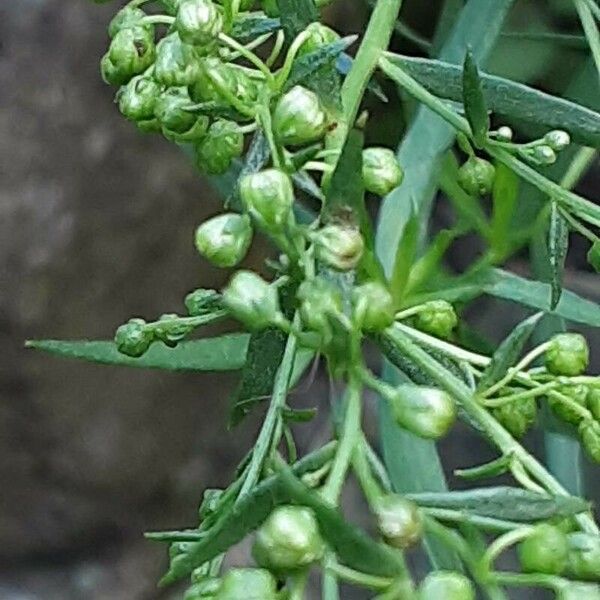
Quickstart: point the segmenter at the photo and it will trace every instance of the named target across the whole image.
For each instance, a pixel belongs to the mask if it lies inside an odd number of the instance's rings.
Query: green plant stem
[[[370,507],[374,507],[381,498],[383,494],[382,490],[378,482],[372,473],[366,453],[366,447],[364,443],[358,443],[355,448],[352,459],[353,470]]]
[[[556,576],[537,573],[530,574],[522,573],[500,572],[494,572],[489,576],[499,584],[518,587],[544,587],[557,590],[565,584],[566,580]]]
[[[344,566],[334,561],[330,561],[326,566],[327,571],[335,575],[337,579],[356,585],[377,590],[384,590],[390,587],[393,582],[393,580],[386,578],[367,574],[359,572]]]
[[[273,441],[273,436],[278,422],[281,417],[281,411],[285,405],[286,401],[289,382],[292,374],[297,347],[297,341],[295,335],[289,335],[287,341],[281,363],[276,374],[271,401],[254,449],[250,463],[245,473],[243,485],[238,496],[238,501],[248,494],[256,485],[260,477],[268,453]],[[293,323],[299,326],[299,316],[295,315]]]
[[[600,34],[597,23],[590,9],[590,3],[585,0],[573,0],[577,11],[595,63],[598,74],[600,77]]]
[[[544,466],[514,439],[478,401],[466,385],[443,367],[440,363],[421,348],[412,342],[409,336],[397,327],[393,327],[386,330],[386,335],[407,358],[415,363],[432,377],[440,387],[452,395],[470,417],[478,424],[489,439],[505,454],[512,454],[526,469],[533,476],[551,493],[561,495],[569,495],[558,481],[546,470]],[[582,514],[575,517],[580,527],[586,532],[597,535],[599,530],[595,522],[589,515]]]
[[[493,563],[498,556],[510,547],[532,535],[533,527],[529,526],[522,526],[522,527],[508,532],[497,538],[488,548],[481,561],[485,568],[489,570],[493,567]]]
[[[361,419],[361,394],[362,386],[356,376],[351,375],[345,397],[345,411],[343,425],[337,451],[328,478],[322,491],[323,498],[336,505],[342,489],[355,447],[360,439],[361,431],[360,425]]]
[[[450,509],[425,507],[421,509],[422,511],[438,520],[462,524],[469,524],[474,526],[481,530],[493,532],[504,532],[511,531],[522,526],[522,523],[510,521],[477,515]]]

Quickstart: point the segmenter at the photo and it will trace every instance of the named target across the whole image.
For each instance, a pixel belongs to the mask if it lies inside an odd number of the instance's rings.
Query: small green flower
[[[197,228],[195,236],[195,243],[199,253],[216,266],[223,268],[229,268],[235,266],[246,256],[252,240],[253,233],[249,216],[229,213],[214,217],[203,223]]]
[[[482,158],[471,156],[460,168],[458,174],[458,183],[467,194],[474,196],[483,196],[489,194],[492,190],[495,177],[495,167],[488,161]]]
[[[273,130],[278,140],[285,145],[299,145],[313,142],[320,139],[325,135],[327,128],[327,116],[317,95],[313,92],[301,86],[295,86],[281,97],[277,103],[273,115]]]
[[[245,324],[249,328],[255,330],[264,329],[278,322],[282,317],[279,305],[279,301],[277,288],[269,284],[254,272],[241,270],[237,272],[232,278],[223,292],[223,304],[233,317]]]
[[[475,600],[475,590],[470,580],[465,576],[460,573],[452,571],[435,571],[428,574],[419,587],[418,596],[418,600]]]
[[[582,335],[574,333],[562,333],[553,337],[545,354],[545,365],[549,372],[555,375],[576,376],[582,374],[588,366],[589,360],[589,350],[586,339]]]
[[[365,189],[370,192],[384,197],[401,184],[403,177],[403,171],[397,160],[394,152],[386,148],[374,147],[363,150],[363,159],[362,176]]]
[[[142,356],[149,348],[154,340],[154,334],[143,319],[134,318],[129,320],[129,322],[120,326],[116,331],[114,340],[119,352],[131,357],[138,358]]]
[[[558,528],[549,524],[543,523],[536,526],[532,534],[520,543],[517,550],[520,563],[524,572],[533,573],[541,573],[559,575],[566,569],[568,560],[568,541],[565,533]]]
[[[276,573],[290,573],[307,567],[321,558],[324,551],[324,544],[319,532],[318,524],[312,511],[308,508],[297,506],[282,506],[275,509],[257,532],[252,551],[254,558],[259,565]]]
[[[178,343],[182,341],[194,329],[188,324],[181,321],[181,317],[176,314],[162,314],[154,328],[154,335],[156,339],[161,341],[170,348],[176,347]]]
[[[151,66],[155,58],[155,46],[152,34],[143,27],[136,26],[118,31],[112,40],[108,52],[103,58],[101,64],[102,75],[106,82],[112,85],[122,85],[126,83],[134,76],[141,73]]]
[[[268,169],[257,173],[245,175],[240,182],[240,195],[243,203],[249,213],[258,223],[261,227],[270,232],[281,232],[290,221],[294,200],[294,192],[291,179],[287,174],[278,169]]]
[[[220,306],[221,296],[219,293],[211,289],[200,288],[191,292],[185,297],[184,304],[188,312],[188,316],[199,316],[211,312]]]
[[[203,172],[212,175],[224,174],[230,168],[232,161],[242,155],[244,138],[237,124],[232,121],[222,119],[213,122],[208,131],[206,136],[195,148],[196,163],[199,169]]]
[[[415,325],[418,329],[431,335],[445,339],[450,338],[454,329],[458,323],[458,318],[452,305],[444,300],[433,300],[425,304],[423,309],[415,317]]]
[[[514,437],[518,439],[522,438],[535,422],[537,414],[537,405],[535,399],[531,398],[527,398],[522,400],[516,400],[493,409],[493,414],[500,424],[511,433]]]
[[[358,228],[349,225],[331,224],[324,227],[315,234],[313,239],[315,246],[316,256],[318,260],[335,269],[342,271],[347,271],[356,268],[362,257],[364,250],[364,240]]]
[[[370,332],[378,332],[384,330],[394,322],[395,310],[393,298],[387,288],[382,284],[378,282],[369,282],[354,288],[352,295],[352,302],[355,320],[363,330]]]
[[[140,75],[131,79],[126,85],[121,88],[117,94],[117,100],[120,111],[126,119],[136,122],[153,120],[156,101],[161,92],[160,86],[150,78],[142,75]]]
[[[223,27],[223,19],[221,13],[212,0],[183,0],[179,4],[175,21],[174,26],[183,42],[206,49],[212,49]]]
[[[199,58],[196,53],[195,47],[188,44],[183,43],[177,33],[172,33],[161,40],[157,46],[157,54],[153,72],[155,80],[162,85],[170,87],[188,86],[194,84],[200,75],[201,65]]]
[[[548,400],[554,414],[561,420],[574,425],[578,425],[584,417],[581,414],[557,398],[550,394]],[[556,391],[565,396],[583,408],[587,407],[588,388],[582,384],[571,385],[570,383],[559,387]]]
[[[389,494],[382,497],[374,508],[378,530],[388,545],[400,549],[404,549],[417,543],[421,538],[423,531],[423,521],[418,507],[414,502],[396,494]]]
[[[235,568],[230,570],[223,576],[220,587],[214,597],[214,600],[278,600],[279,596],[277,592],[277,581],[270,572],[264,569],[250,568]]]
[[[579,435],[583,446],[591,460],[600,465],[600,422],[593,420],[583,420],[579,426]]]

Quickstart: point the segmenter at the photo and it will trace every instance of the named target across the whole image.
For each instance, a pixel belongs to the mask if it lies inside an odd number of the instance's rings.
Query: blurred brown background
[[[235,465],[254,438],[255,422],[226,433],[226,391],[234,383],[226,376],[173,375],[71,363],[24,351],[22,341],[28,338],[106,338],[131,314],[147,317],[181,309],[183,295],[201,285],[219,287],[227,275],[209,268],[195,253],[191,241],[195,225],[220,208],[218,195],[198,176],[181,151],[161,138],[144,136],[121,118],[112,102],[113,92],[99,80],[98,62],[107,45],[105,29],[115,5],[97,6],[84,0],[5,0],[0,6],[0,596],[2,600],[73,599],[153,600],[161,597],[154,585],[164,564],[164,551],[141,539],[143,530],[193,523],[201,489],[227,483]],[[529,62],[517,61],[517,77],[553,82],[570,74],[557,48],[539,46]],[[523,2],[514,17],[516,26],[535,22],[537,27],[574,24],[566,2]],[[329,20],[345,31],[359,31],[366,13],[363,2],[347,3],[330,11]],[[406,0],[406,18],[425,35],[430,35],[437,4]],[[472,316],[473,323],[486,324],[493,309],[496,337],[516,320],[510,310],[485,301]],[[583,251],[576,252],[568,282],[590,297],[600,297],[596,279],[583,270]],[[471,434],[458,435],[444,452],[452,464],[474,460]],[[379,139],[394,144],[400,128],[392,110],[378,108]],[[317,381],[306,396],[311,404],[326,404],[326,381]],[[515,64],[515,45],[506,45],[497,72]],[[300,435],[305,447],[325,432],[324,424],[317,433]],[[583,189],[592,198],[597,188],[593,175],[587,178]],[[264,249],[257,248],[251,259],[257,263]],[[458,265],[467,257],[455,256]]]

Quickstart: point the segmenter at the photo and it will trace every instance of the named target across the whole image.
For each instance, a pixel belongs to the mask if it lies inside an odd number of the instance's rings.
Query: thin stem
[[[243,46],[248,52],[260,46],[268,40],[274,34],[270,33],[267,33],[260,36],[251,42]],[[242,56],[242,52],[235,50],[228,55],[227,58],[228,61],[232,61]]]
[[[559,206],[559,211],[563,217],[567,222],[572,229],[577,232],[593,244],[600,241],[600,239],[597,235],[576,219],[567,211],[563,208]]]
[[[497,397],[499,398],[485,399],[482,403],[483,405],[490,408],[495,408],[516,402],[540,396],[559,386],[558,381],[551,381],[540,386],[539,387],[505,396]]]
[[[390,587],[394,580],[388,578],[371,575],[359,572],[344,566],[334,561],[329,561],[325,567],[325,570],[333,574],[336,578],[351,584],[378,590],[384,590]]]
[[[229,46],[238,52],[262,72],[269,83],[273,83],[274,78],[270,70],[263,61],[246,47],[227,35],[221,32],[218,37],[221,42]]]
[[[305,596],[305,592],[306,586],[308,582],[308,571],[303,571],[303,572],[294,574],[292,577],[290,577],[288,600],[303,600]]]
[[[334,169],[333,165],[318,161],[309,161],[304,164],[302,168],[305,170],[320,171],[320,172],[331,173]]]
[[[140,19],[140,24],[144,25],[145,24],[158,24],[171,25],[175,22],[175,18],[171,16],[167,15],[162,15],[158,14],[156,15],[148,15]]]
[[[518,483],[524,488],[537,493],[543,494],[547,493],[545,489],[537,484],[531,479],[521,463],[517,459],[513,458],[510,464],[510,471]]]
[[[558,591],[567,581],[560,577],[538,573],[529,574],[523,573],[501,572],[494,572],[489,575],[496,582],[503,585],[519,587],[546,587]]]
[[[366,456],[365,447],[365,443],[360,443],[355,446],[352,458],[352,467],[370,507],[375,507],[383,495],[382,489],[373,474]]]
[[[578,13],[580,21],[589,45],[594,61],[598,75],[600,76],[600,34],[597,23],[591,11],[592,3],[585,0],[573,0]]]
[[[520,528],[506,533],[498,537],[488,548],[481,561],[485,568],[491,569],[496,558],[503,552],[511,546],[523,540],[531,535],[533,531],[533,527],[529,526],[524,526]]]
[[[285,34],[283,30],[279,30],[272,50],[269,56],[266,60],[265,63],[269,68],[272,67],[277,60],[280,54],[282,49],[285,42]]]
[[[424,507],[421,510],[432,517],[442,521],[446,521],[463,524],[469,524],[485,531],[498,532],[507,532],[522,527],[522,523],[503,520],[459,511],[450,509],[438,508],[430,508]]]
[[[252,458],[245,475],[244,483],[238,497],[238,501],[248,494],[255,486],[259,480],[262,469],[273,440],[273,435],[281,415],[281,411],[285,405],[289,382],[292,374],[297,345],[296,336],[290,335],[287,340],[282,360],[276,375],[270,404],[264,421],[252,454]],[[299,324],[299,315],[294,318],[294,324]]]
[[[276,76],[276,87],[279,91],[283,88],[289,76],[295,59],[301,47],[310,36],[310,32],[304,31],[298,34],[291,44],[285,58],[284,64]]]

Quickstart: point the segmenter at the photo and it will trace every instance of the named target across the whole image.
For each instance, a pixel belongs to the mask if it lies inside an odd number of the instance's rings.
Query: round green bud
[[[201,288],[191,292],[185,297],[184,304],[188,312],[188,316],[199,316],[211,312],[220,305],[221,295],[214,290]]]
[[[294,200],[294,192],[292,182],[289,176],[281,170],[274,168],[247,175],[241,179],[239,190],[242,202],[252,217],[265,229],[272,232],[280,232],[290,221]]]
[[[179,4],[175,21],[174,26],[183,42],[197,46],[204,47],[208,46],[212,48],[223,28],[223,18],[221,13],[212,0],[185,0]]]
[[[214,597],[214,600],[277,600],[279,596],[277,592],[277,581],[270,572],[264,569],[250,568],[235,568],[230,570],[223,576],[220,587]]]
[[[358,228],[348,225],[331,224],[324,227],[317,232],[313,238],[317,259],[327,265],[335,269],[342,271],[347,271],[356,268],[362,257],[364,250],[364,240]]]
[[[147,327],[147,323],[142,319],[135,318],[129,320],[129,322],[120,326],[116,331],[114,339],[116,345],[119,352],[128,356],[136,358],[141,357],[149,348],[154,340],[154,335],[151,329]]]
[[[189,89],[190,96],[194,102],[198,103],[209,102],[215,102],[219,104],[230,105],[222,96],[220,91],[216,88],[212,80],[208,75],[209,71],[218,81],[220,86],[232,94],[236,93],[237,83],[236,75],[231,66],[215,56],[209,56],[203,58],[200,62],[200,70],[197,79]]]
[[[264,329],[277,322],[281,317],[277,288],[269,284],[254,272],[242,270],[237,272],[232,278],[223,293],[223,304],[232,316],[243,323],[249,328],[255,330]]]
[[[390,326],[394,321],[395,311],[394,301],[392,296],[388,290],[382,283],[376,282],[369,282],[355,287],[352,293],[352,302],[355,320],[363,330],[370,332],[378,332],[383,330]]]
[[[324,550],[324,544],[319,532],[318,524],[312,511],[308,508],[297,506],[282,506],[275,509],[257,532],[252,551],[254,558],[259,565],[276,573],[288,573],[307,567],[322,557]]]
[[[600,586],[595,584],[576,582],[568,582],[559,589],[555,600],[600,600]]]
[[[308,329],[322,335],[325,344],[329,343],[333,334],[331,320],[343,314],[343,302],[340,290],[331,282],[321,277],[317,277],[313,279],[304,281],[300,286],[297,293],[297,297],[300,302],[300,315],[303,325]]]
[[[183,600],[207,600],[211,599],[214,600],[215,596],[218,592],[221,586],[221,580],[217,578],[205,578],[202,581],[195,583],[186,590],[183,597]]]
[[[394,152],[388,148],[376,147],[364,149],[363,154],[362,178],[366,190],[383,197],[400,185],[403,179],[403,171],[397,160]]]
[[[230,167],[234,159],[242,155],[243,149],[244,138],[237,124],[232,121],[222,119],[213,122],[208,131],[206,136],[195,148],[196,164],[201,171],[207,174],[216,175],[225,173]]]
[[[108,34],[111,39],[115,37],[119,31],[138,26],[143,27],[150,35],[154,35],[154,29],[152,24],[142,24],[142,19],[147,16],[144,11],[139,8],[127,5],[118,11],[109,24],[108,29]]]
[[[553,150],[557,152],[563,150],[570,144],[571,140],[569,135],[566,131],[562,130],[554,130],[547,133],[543,138],[547,145]]]
[[[597,385],[592,385],[588,388],[587,401],[587,405],[592,414],[596,420],[600,421],[600,386],[596,384]]]
[[[300,145],[319,140],[325,135],[327,128],[327,117],[318,96],[313,92],[301,86],[295,86],[281,97],[278,101],[273,114],[273,130],[279,142],[285,145]]]
[[[548,371],[555,375],[576,376],[582,374],[587,368],[589,361],[589,349],[586,340],[582,335],[574,333],[563,333],[555,336],[551,339],[550,344],[545,354],[545,365]]]
[[[510,127],[506,126],[502,126],[498,128],[496,138],[498,141],[508,142],[512,141],[513,137],[513,131]]]
[[[517,549],[520,563],[524,572],[559,575],[567,568],[569,545],[565,533],[558,528],[549,524],[543,523],[536,526],[531,535],[521,542]]]
[[[308,35],[308,37],[300,47],[298,53],[301,56],[318,50],[324,46],[335,42],[340,39],[339,33],[319,22],[313,22],[307,27],[305,31]]]
[[[569,554],[568,559],[567,574],[572,577],[579,580],[585,580],[600,581],[600,537],[580,532],[573,533],[568,536],[569,546]]]
[[[170,140],[179,142],[200,140],[205,137],[208,127],[208,116],[199,116],[189,110],[191,101],[186,87],[175,87],[166,89],[157,99],[155,106],[155,116],[161,124],[163,134]]]
[[[555,150],[551,146],[547,145],[540,145],[533,148],[531,155],[532,160],[538,164],[544,166],[551,165],[555,163],[557,158]]]
[[[163,314],[155,325],[154,328],[154,334],[155,338],[161,341],[170,348],[176,347],[178,343],[184,339],[187,335],[193,331],[193,327],[186,323],[181,321],[181,317],[176,314]]]
[[[200,74],[200,62],[193,46],[183,43],[177,33],[173,33],[162,39],[157,46],[157,51],[153,74],[156,81],[162,85],[170,87],[188,86],[194,84]]]
[[[423,521],[418,507],[415,503],[396,494],[388,494],[380,499],[374,508],[378,530],[388,545],[399,549],[403,549],[413,545],[419,541],[423,532]]]
[[[429,439],[439,439],[447,433],[456,420],[456,406],[452,399],[445,391],[435,388],[414,386],[406,384],[397,387],[395,393],[389,400],[394,418],[398,425],[421,437]]]
[[[214,265],[223,268],[230,268],[235,266],[246,256],[252,240],[253,233],[249,216],[229,213],[214,217],[206,221],[197,228],[195,236],[195,244],[198,252]]]
[[[460,573],[451,571],[435,571],[428,574],[419,587],[418,596],[419,600],[475,600],[475,590],[470,580],[465,576]]]
[[[447,339],[451,336],[453,329],[458,325],[458,318],[452,305],[444,300],[434,300],[426,303],[421,311],[415,317],[415,326],[420,330],[437,337]]]
[[[117,32],[110,45],[107,55],[103,58],[101,66],[104,79],[108,84],[119,85],[127,83],[132,77],[143,72],[155,61],[155,46],[153,36],[144,27],[134,26]]]
[[[462,189],[468,194],[474,196],[483,196],[489,194],[492,190],[495,177],[495,168],[490,162],[484,159],[472,156],[460,168],[458,172],[458,182]]]
[[[122,87],[117,94],[117,100],[119,109],[125,118],[134,122],[153,120],[154,116],[154,112],[156,101],[161,92],[160,86],[150,78],[140,75],[131,79],[128,84]]]
[[[594,462],[600,464],[600,422],[593,420],[583,420],[579,426],[579,434],[582,445],[590,459]]]
[[[565,422],[573,425],[577,425],[582,421],[583,417],[580,413],[572,408],[556,397],[550,394],[548,398],[548,402],[557,418]],[[582,384],[574,384],[576,385],[567,384],[559,387],[556,391],[567,397],[581,407],[586,408],[587,404],[588,388]]]
[[[493,414],[500,424],[511,433],[514,437],[518,439],[522,438],[535,422],[537,414],[537,405],[535,399],[531,398],[527,398],[522,400],[518,400],[499,406],[493,410]]]

